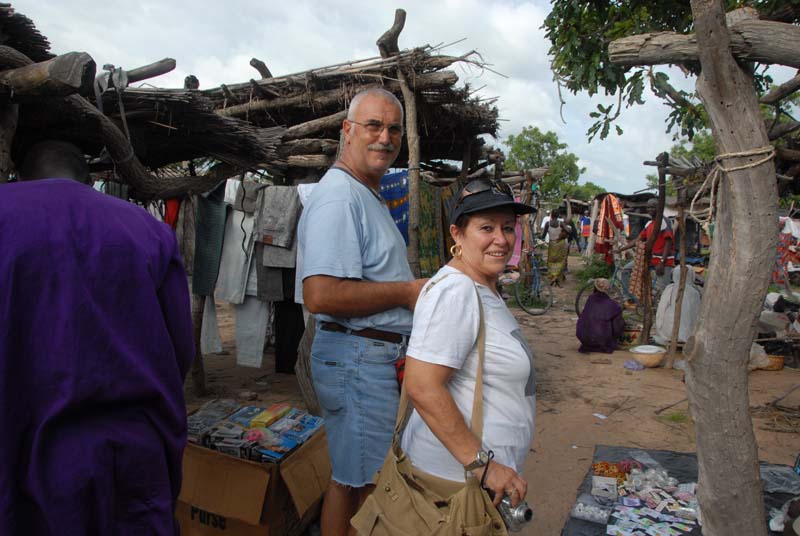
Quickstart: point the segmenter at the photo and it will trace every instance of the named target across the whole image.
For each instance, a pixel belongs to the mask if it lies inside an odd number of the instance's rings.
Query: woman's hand
[[[484,471],[488,471],[483,485],[494,492],[493,504],[497,506],[505,495],[509,496],[512,502],[512,506],[516,506],[526,496],[527,490],[527,482],[511,468],[502,464],[491,461],[487,466],[474,470],[473,474],[480,480],[483,476]]]

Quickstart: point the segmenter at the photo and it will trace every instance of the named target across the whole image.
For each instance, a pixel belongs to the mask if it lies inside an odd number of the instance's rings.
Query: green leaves
[[[561,142],[553,131],[543,132],[536,127],[525,127],[519,135],[510,135],[505,142],[509,149],[509,153],[506,163],[508,169],[518,170],[545,167],[550,168],[543,180],[541,187],[542,195],[547,199],[560,199],[573,188],[578,187],[578,180],[581,173],[586,170],[578,166],[578,157],[572,153],[567,151],[567,145]]]

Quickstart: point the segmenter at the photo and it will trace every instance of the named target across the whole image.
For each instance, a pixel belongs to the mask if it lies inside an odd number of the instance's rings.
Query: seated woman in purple
[[[589,296],[577,323],[576,335],[581,343],[579,351],[583,353],[598,352],[612,353],[617,347],[618,341],[624,330],[624,322],[620,305],[610,298],[607,293],[610,288],[609,280],[603,278],[599,278],[594,281],[595,291]]]

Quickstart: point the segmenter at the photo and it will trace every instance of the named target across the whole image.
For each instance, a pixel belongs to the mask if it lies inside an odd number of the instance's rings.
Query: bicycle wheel
[[[521,273],[514,286],[514,292],[515,298],[519,306],[529,314],[536,316],[544,314],[552,305],[552,294],[550,286],[538,272],[527,272]]]

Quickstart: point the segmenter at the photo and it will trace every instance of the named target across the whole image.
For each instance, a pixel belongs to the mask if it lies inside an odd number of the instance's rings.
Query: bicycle
[[[630,279],[631,269],[627,269],[623,267],[618,267],[622,264],[620,258],[615,257],[614,269],[612,275],[609,279],[610,284],[610,288],[607,294],[617,303],[622,307],[623,311],[628,311],[639,321],[644,320],[644,304],[634,295],[630,291],[625,281]],[[584,286],[580,288],[576,296],[575,303],[575,310],[579,317],[587,300],[594,290],[594,279],[590,279]],[[661,292],[657,289],[655,277],[651,277],[651,307],[655,307],[658,302]],[[622,277],[623,274],[628,274],[627,278]]]
[[[546,313],[552,305],[553,301],[552,291],[549,284],[543,274],[545,270],[540,265],[541,255],[532,250],[526,250],[525,252],[530,259],[531,271],[527,272],[520,272],[518,279],[514,284],[514,296],[517,303],[524,311],[531,315],[536,316]]]

